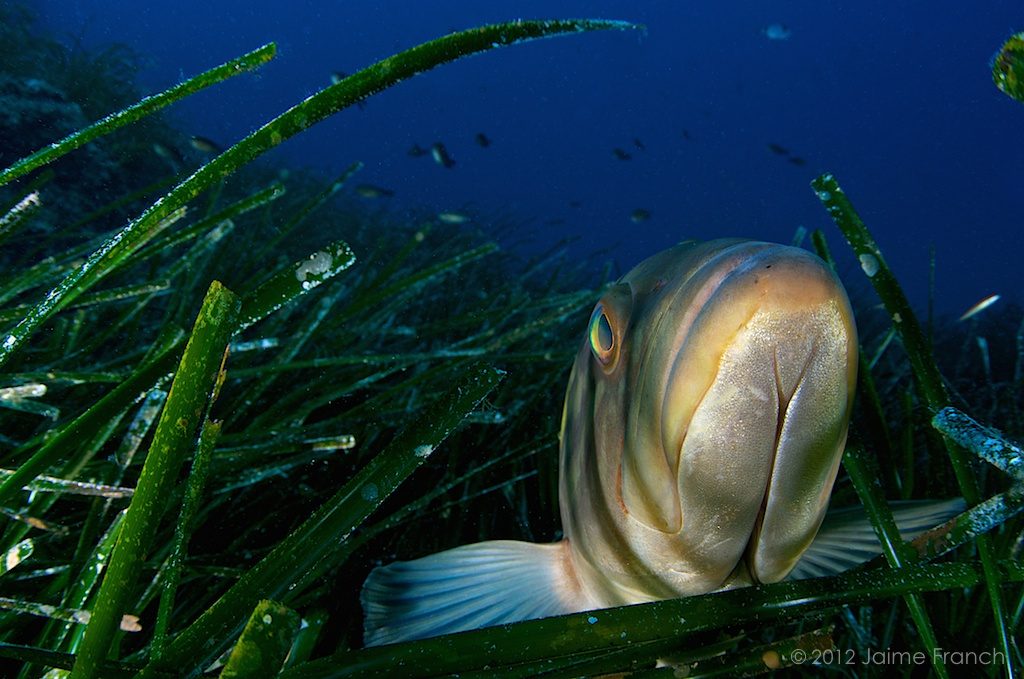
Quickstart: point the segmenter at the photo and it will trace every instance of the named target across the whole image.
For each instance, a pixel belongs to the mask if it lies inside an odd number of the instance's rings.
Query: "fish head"
[[[582,583],[594,589],[594,599],[606,605],[714,591],[742,574],[751,581],[774,582],[786,576],[812,541],[823,518],[845,444],[857,366],[857,341],[852,312],[845,291],[831,270],[818,258],[798,248],[741,240],[720,240],[703,243],[684,243],[645,260],[606,292],[595,308],[571,376],[563,415],[560,490],[563,524]]]

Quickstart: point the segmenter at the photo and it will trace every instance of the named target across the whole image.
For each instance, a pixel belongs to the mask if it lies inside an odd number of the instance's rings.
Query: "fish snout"
[[[785,577],[813,539],[825,513],[845,443],[856,374],[857,334],[847,296],[838,280],[819,258],[795,247],[773,246],[757,250],[738,261],[734,258],[701,309],[676,360],[665,405],[665,444],[678,446],[678,482],[681,522],[679,534],[681,552],[701,571],[705,584],[723,583],[743,560],[754,581],[773,582]]]

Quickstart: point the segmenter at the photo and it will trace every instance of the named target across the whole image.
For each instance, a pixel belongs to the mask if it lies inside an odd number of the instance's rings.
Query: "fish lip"
[[[683,294],[688,283],[703,275],[709,277],[693,295],[691,301],[678,325],[684,332],[684,336],[674,349],[669,363],[671,375],[675,375],[683,363],[692,356],[687,352],[694,350],[689,341],[693,329],[700,318],[711,310],[710,304],[716,299],[716,294],[726,286],[736,275],[742,275],[750,268],[753,261],[758,259],[767,251],[772,252],[783,246],[759,241],[739,241],[723,249],[697,267],[692,272],[678,287],[677,297]],[[681,453],[689,423],[682,427],[676,436],[664,431],[665,426],[674,427],[673,421],[663,416],[669,409],[668,401],[672,394],[667,383],[661,405],[663,434],[662,438],[664,450],[674,477],[678,477]],[[698,410],[715,380],[711,379],[697,401],[693,413]],[[656,331],[661,331],[662,318]],[[732,343],[732,339],[723,349]]]
[[[662,407],[663,444],[675,480],[681,520],[679,531],[701,530],[694,521],[706,523],[708,514],[697,506],[693,493],[703,476],[712,479],[716,472],[683,455],[716,447],[714,433],[716,418],[739,412],[757,428],[746,430],[761,462],[750,465],[735,455],[745,449],[742,442],[733,447],[730,468],[756,470],[757,487],[746,486],[735,502],[726,501],[723,512],[738,518],[724,518],[720,535],[732,545],[715,548],[715,535],[696,549],[707,554],[716,576],[747,562],[754,580],[753,556],[766,562],[770,579],[784,559],[788,538],[802,534],[802,529],[791,531],[778,521],[792,498],[800,499],[807,488],[792,496],[793,483],[777,477],[791,473],[805,456],[782,436],[796,396],[810,371],[820,353],[821,329],[831,327],[825,319],[833,317],[851,322],[846,303],[836,301],[836,277],[813,255],[802,251],[798,257],[789,246],[728,248],[702,265],[706,279],[689,298],[699,308],[687,322],[685,340],[675,349]],[[764,395],[767,400],[757,415],[733,397],[719,399],[731,381],[742,396],[748,388]],[[819,400],[805,397],[793,421],[806,423],[807,406]],[[766,344],[747,345],[745,337],[756,338],[763,331]],[[856,346],[855,329],[842,340]],[[699,375],[700,383],[688,381],[688,376]],[[721,362],[727,352],[733,357],[726,364]],[[816,466],[806,468],[817,477]],[[734,418],[729,427],[741,426]],[[699,425],[696,416],[703,411]]]
[[[689,341],[693,330],[703,316],[715,312],[711,304],[719,302],[717,294],[731,284],[743,281],[743,277],[753,273],[762,265],[770,268],[776,264],[790,265],[795,261],[791,255],[797,253],[802,261],[798,266],[804,266],[811,261],[817,262],[816,266],[823,265],[814,255],[801,249],[779,244],[757,241],[739,241],[717,253],[699,266],[679,287],[681,291],[688,282],[706,274],[708,278],[692,297],[690,307],[679,324],[685,335],[672,352],[672,357],[669,362],[671,374],[675,375],[680,366],[693,358],[692,352],[700,349]],[[678,461],[688,428],[688,421],[674,436],[664,430],[667,425],[674,432],[676,426],[671,419],[662,415],[663,447],[673,473],[678,476]],[[669,386],[671,378],[667,381],[661,406],[663,414],[669,411],[668,401],[673,393]],[[745,319],[738,326],[737,332],[747,325],[760,308],[760,304],[753,306]],[[693,412],[699,408],[715,379],[711,378],[698,400]],[[735,341],[735,332],[728,341],[722,344],[722,354]],[[720,272],[709,274],[716,267],[722,268]],[[764,291],[761,296],[763,301],[769,295]],[[659,321],[657,332],[661,330],[663,321]],[[784,277],[792,274],[787,272],[780,275]]]

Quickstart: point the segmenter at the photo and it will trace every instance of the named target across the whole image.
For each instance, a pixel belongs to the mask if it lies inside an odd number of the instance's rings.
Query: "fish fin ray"
[[[397,562],[372,570],[363,587],[361,597],[364,613],[364,639],[367,646],[386,644],[582,610],[587,607],[573,598],[580,589],[568,564],[567,542],[542,545],[508,540],[499,540],[471,544],[406,562]]]
[[[883,553],[881,545],[863,507],[859,506],[829,511],[817,535],[789,575],[788,579],[801,579],[834,575],[854,567]],[[961,497],[949,500],[904,501],[890,503],[901,537],[907,541],[940,524],[964,510],[965,504]]]

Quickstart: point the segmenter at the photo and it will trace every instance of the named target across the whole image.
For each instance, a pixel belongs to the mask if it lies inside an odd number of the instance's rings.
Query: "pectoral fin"
[[[571,566],[567,541],[543,545],[504,540],[471,544],[406,562],[396,562],[372,571],[362,588],[361,599],[364,611],[364,639],[367,646],[386,644],[582,610],[591,607],[583,599]]]
[[[832,510],[827,514],[815,538],[788,577],[792,579],[801,579],[828,576],[850,569],[881,554],[882,548],[863,506]],[[961,498],[942,501],[911,501],[890,503],[902,539],[908,540],[944,522],[964,510],[965,504]]]

